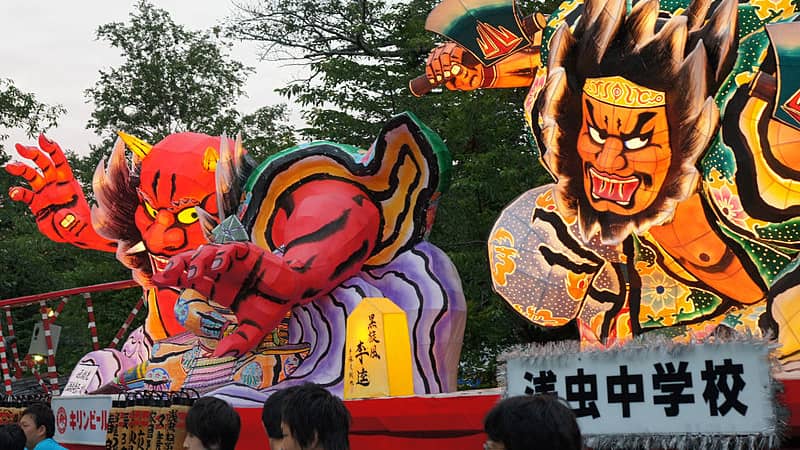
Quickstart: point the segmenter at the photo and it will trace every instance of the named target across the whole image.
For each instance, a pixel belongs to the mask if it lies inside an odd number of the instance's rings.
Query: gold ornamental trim
[[[615,77],[592,78],[586,79],[583,90],[586,95],[599,101],[617,106],[622,106],[632,108],[649,108],[663,106],[666,104],[666,97],[665,93],[644,87],[630,81],[622,77],[614,76]]]

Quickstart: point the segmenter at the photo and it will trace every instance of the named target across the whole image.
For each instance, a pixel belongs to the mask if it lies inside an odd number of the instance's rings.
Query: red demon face
[[[169,257],[181,252],[193,249],[207,242],[198,220],[197,206],[213,215],[217,214],[214,171],[218,157],[219,138],[193,133],[180,133],[171,135],[152,147],[151,151],[141,163],[139,190],[140,203],[135,214],[135,220],[153,264],[154,271],[161,271],[166,264]]]

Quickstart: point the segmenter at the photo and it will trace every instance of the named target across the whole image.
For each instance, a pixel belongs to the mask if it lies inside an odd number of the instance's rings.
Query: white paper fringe
[[[789,410],[777,401],[777,397],[783,390],[783,384],[772,375],[780,370],[780,364],[775,356],[776,342],[762,338],[740,333],[731,333],[724,336],[714,336],[702,342],[703,345],[716,345],[734,342],[745,343],[770,349],[771,380],[770,391],[775,427],[762,433],[737,435],[725,434],[696,434],[692,433],[680,434],[628,434],[584,435],[585,446],[594,450],[621,449],[665,449],[684,450],[693,449],[716,450],[758,450],[779,448],[789,419]],[[599,352],[615,353],[656,347],[669,353],[675,353],[686,349],[686,346],[699,344],[701,342],[678,343],[662,336],[645,334],[624,345],[624,349],[617,347],[609,349],[591,349],[581,350],[579,341],[559,341],[540,344],[519,345],[506,350],[498,356],[497,379],[503,398],[507,397],[507,373],[506,362],[511,359],[537,357],[571,357],[580,354]]]

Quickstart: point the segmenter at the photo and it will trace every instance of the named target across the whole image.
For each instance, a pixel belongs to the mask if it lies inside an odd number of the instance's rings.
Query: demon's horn
[[[212,147],[207,147],[204,153],[203,160],[203,169],[209,172],[215,172],[219,158],[217,151]]]
[[[153,146],[150,144],[134,136],[128,134],[118,130],[117,134],[123,141],[126,145],[139,159],[143,160],[150,152]]]

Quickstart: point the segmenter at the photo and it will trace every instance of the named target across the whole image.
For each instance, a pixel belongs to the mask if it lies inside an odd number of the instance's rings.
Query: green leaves
[[[219,26],[207,31],[189,30],[174,22],[168,13],[145,0],[139,0],[127,23],[115,22],[100,26],[97,31],[97,38],[120,50],[123,60],[120,65],[99,71],[100,77],[95,86],[86,91],[87,97],[96,107],[88,126],[103,138],[103,143],[92,148],[89,156],[79,157],[73,155],[70,161],[89,194],[92,175],[99,161],[110,153],[118,131],[124,131],[154,144],[169,134],[185,131],[199,132],[214,135],[242,133],[244,146],[258,159],[284,148],[295,144],[295,131],[288,122],[285,105],[266,105],[250,114],[243,114],[234,107],[244,92],[245,81],[254,70],[229,56],[230,42],[221,38]]]
[[[62,105],[48,106],[38,101],[32,93],[27,93],[18,89],[10,79],[0,79],[0,164],[4,164],[2,142],[9,137],[5,130],[12,128],[23,128],[28,136],[32,137],[46,129],[55,126],[59,116],[67,111]]]
[[[273,106],[265,106],[242,118],[239,124],[238,131],[242,133],[244,146],[257,162],[263,161],[268,156],[297,144],[293,127],[288,124],[287,111],[286,106],[282,104]]]
[[[88,126],[105,138],[112,137],[117,130],[123,130],[154,143],[171,133],[189,131],[217,134],[236,130],[240,115],[233,107],[243,92],[243,86],[252,69],[233,59],[228,54],[229,44],[219,39],[213,31],[191,31],[175,23],[168,13],[143,0],[138,2],[127,23],[109,23],[98,28],[97,37],[119,50],[124,61],[119,66],[100,71],[100,80],[85,93],[96,106]]]

